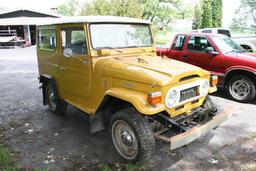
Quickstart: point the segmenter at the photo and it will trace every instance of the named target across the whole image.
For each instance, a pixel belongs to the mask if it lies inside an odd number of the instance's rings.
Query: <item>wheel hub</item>
[[[122,143],[128,146],[128,147],[132,147],[132,146],[134,143],[134,141],[131,134],[130,134],[128,130],[127,130],[123,131],[123,132],[121,136],[121,139]]]
[[[231,87],[231,91],[232,95],[238,99],[242,99],[249,95],[250,93],[250,85],[244,80],[238,80],[234,82]]]
[[[53,88],[49,88],[48,93],[48,97],[50,108],[53,110],[55,110],[57,105],[56,104],[56,98],[54,93],[52,89]]]
[[[120,155],[129,160],[134,159],[138,153],[138,143],[135,134],[133,130],[126,122],[121,120],[118,120],[114,122],[112,128],[112,136],[113,142],[116,148]]]

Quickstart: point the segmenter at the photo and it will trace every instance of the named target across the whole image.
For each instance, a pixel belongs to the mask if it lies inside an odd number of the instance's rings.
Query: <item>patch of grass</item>
[[[36,168],[31,171],[48,171],[48,169],[42,169]]]
[[[253,164],[248,164],[244,165],[241,169],[241,171],[256,171],[256,163],[251,163]]]
[[[249,139],[255,140],[254,139],[256,140],[256,132],[254,132],[249,135]]]
[[[102,165],[100,171],[112,171],[112,169],[107,165]]]
[[[4,146],[5,145],[0,144],[0,171],[17,171],[24,170],[16,164],[14,160],[12,155],[10,153]],[[31,171],[48,171],[48,169],[40,169],[36,168]]]
[[[0,170],[3,171],[16,171],[20,170],[20,166],[19,168],[14,162],[13,158],[6,148],[1,144],[0,145]]]
[[[129,171],[145,171],[146,169],[146,167],[144,165],[135,163],[129,163],[127,164],[126,165],[126,170]]]
[[[225,160],[227,158],[225,156],[217,151],[216,151],[214,152],[213,153],[212,158],[219,161],[220,162]]]

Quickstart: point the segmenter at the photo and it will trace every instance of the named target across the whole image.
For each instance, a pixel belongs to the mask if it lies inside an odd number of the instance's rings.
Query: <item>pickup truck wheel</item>
[[[64,114],[67,109],[67,103],[63,100],[59,98],[57,92],[55,84],[51,81],[49,81],[46,85],[46,97],[49,109],[55,113],[60,114]]]
[[[154,152],[155,148],[155,140],[151,129],[147,120],[142,117],[141,114],[134,109],[129,108],[117,112],[111,119],[110,123],[112,140],[115,147],[118,153],[126,160],[132,162],[144,161],[146,162],[150,160]]]
[[[246,76],[242,75],[238,75],[231,78],[228,83],[228,89],[227,91],[230,97],[235,100],[241,102],[248,102],[254,99],[256,95],[256,91],[255,84],[252,79]]]

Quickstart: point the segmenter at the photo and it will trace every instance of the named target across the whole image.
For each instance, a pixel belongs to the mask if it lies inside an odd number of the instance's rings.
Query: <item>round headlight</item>
[[[210,85],[209,80],[203,80],[203,81],[200,87],[200,94],[201,96],[205,96],[209,93],[208,92]]]
[[[169,90],[168,94],[167,92],[166,101],[166,106],[170,108],[171,107],[175,105],[179,100],[179,94],[177,90]]]

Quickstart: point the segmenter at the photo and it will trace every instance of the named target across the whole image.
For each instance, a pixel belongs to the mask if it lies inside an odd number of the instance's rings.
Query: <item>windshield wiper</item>
[[[97,48],[97,50],[102,49],[108,49],[113,50],[117,52],[122,53],[123,51],[114,47],[108,46],[103,47]]]
[[[140,46],[139,46],[133,45],[135,46],[128,46],[128,48],[140,48]]]
[[[233,49],[233,50],[226,52],[225,53],[225,54],[232,53],[240,52],[240,50]]]

